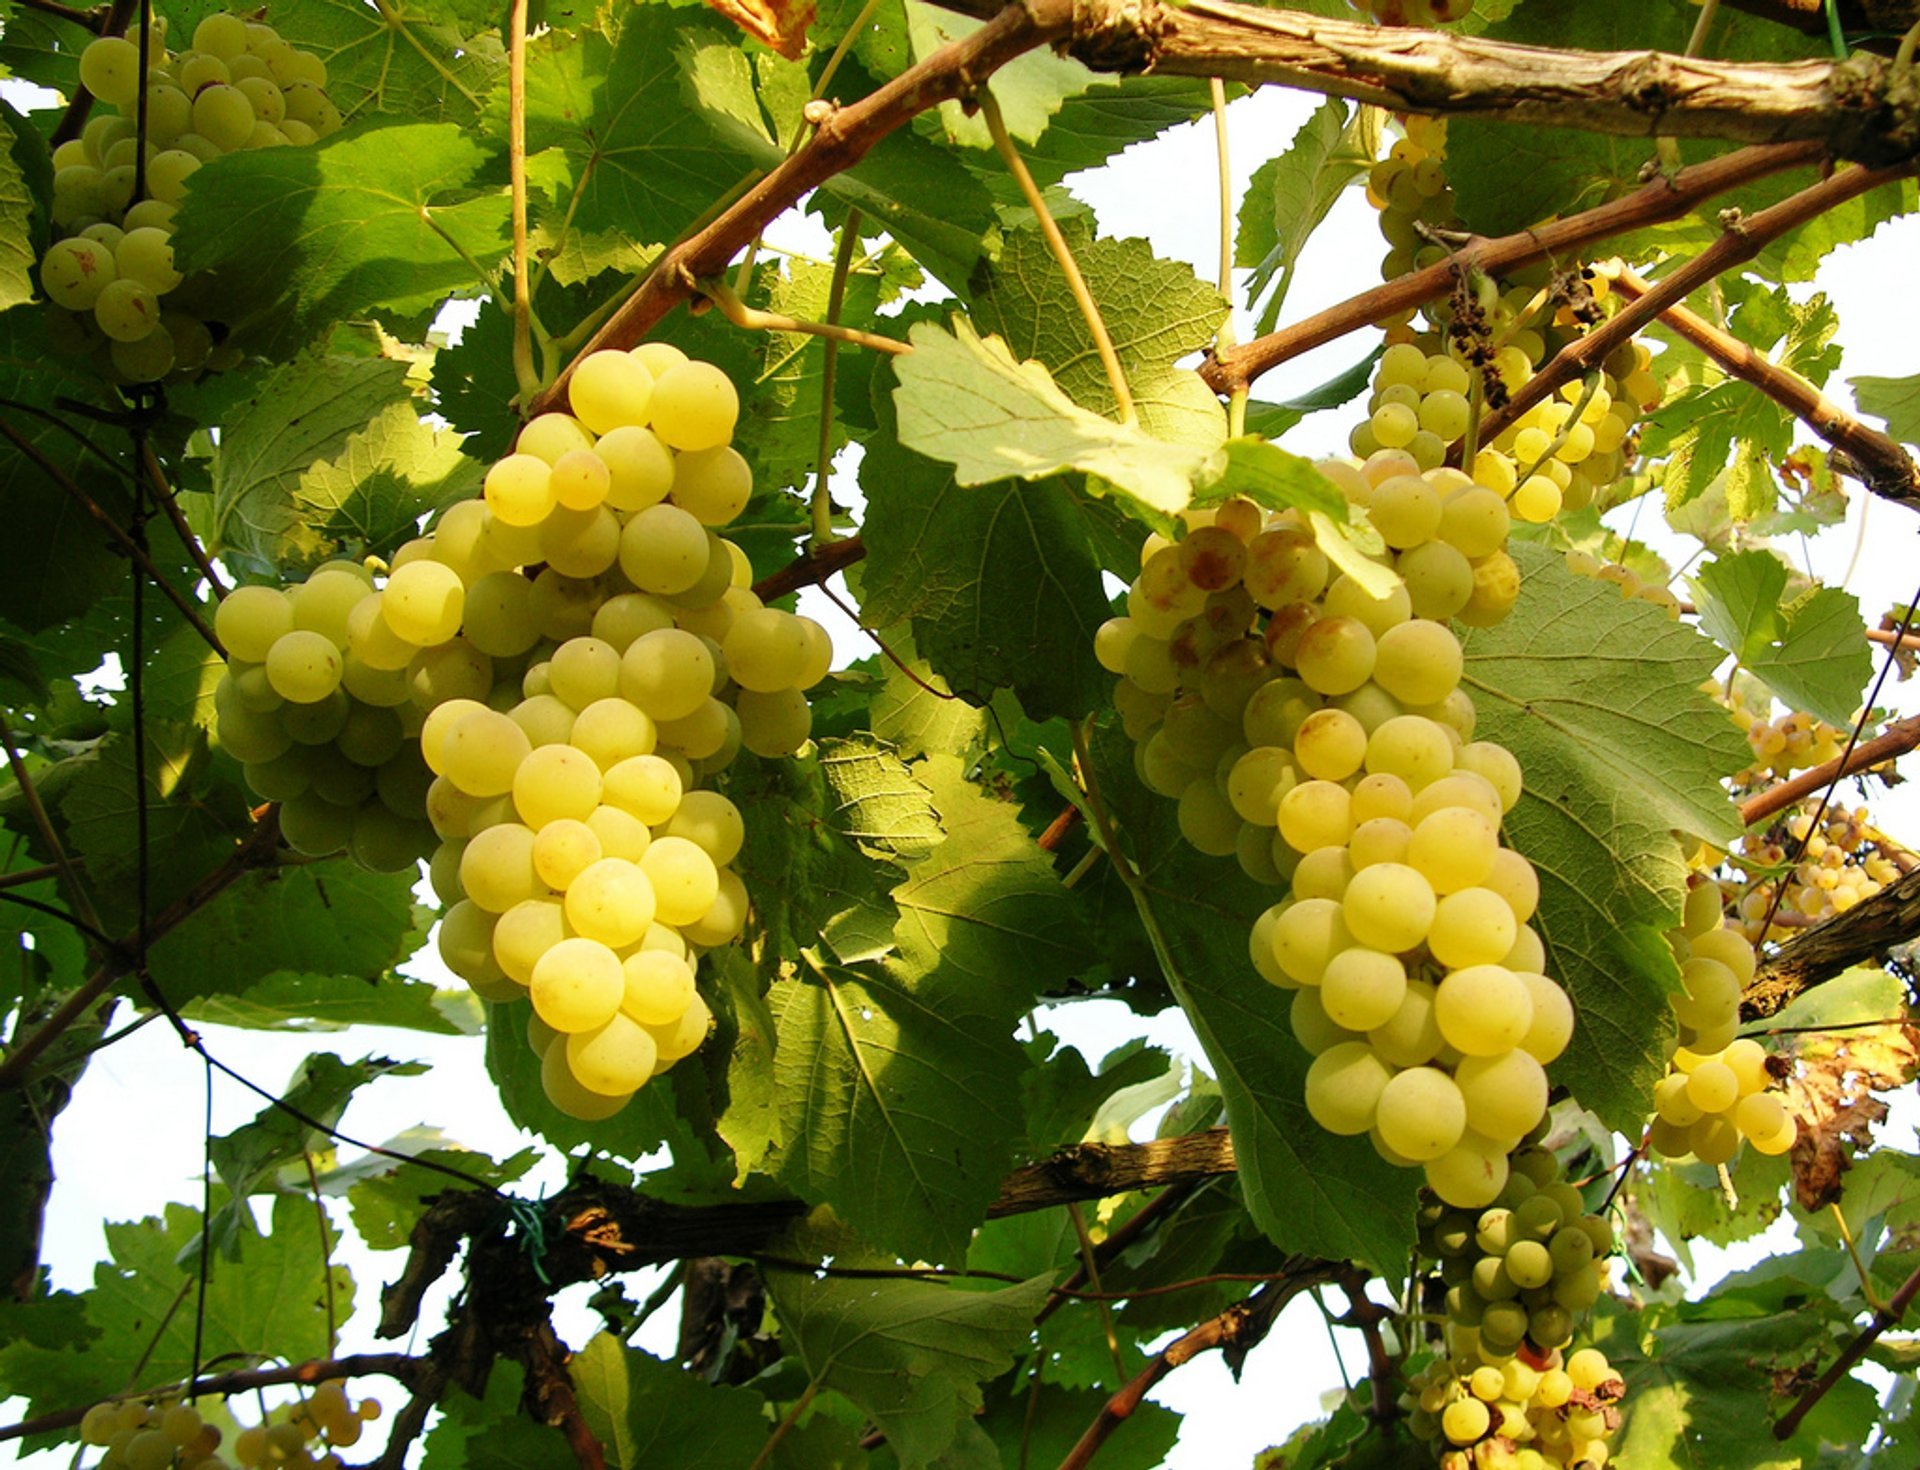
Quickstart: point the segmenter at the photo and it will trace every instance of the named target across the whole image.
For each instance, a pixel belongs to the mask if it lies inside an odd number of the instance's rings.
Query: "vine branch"
[[[1207,384],[1223,395],[1245,389],[1262,374],[1295,357],[1373,323],[1420,306],[1453,291],[1461,272],[1476,269],[1498,276],[1543,259],[1576,255],[1596,242],[1677,218],[1720,194],[1783,171],[1818,163],[1823,155],[1818,145],[1798,143],[1744,149],[1654,180],[1622,198],[1564,218],[1502,236],[1470,240],[1444,260],[1389,281],[1290,326],[1215,355],[1199,369]]]
[[[1805,931],[1781,947],[1761,968],[1742,996],[1742,1017],[1751,1021],[1775,1015],[1800,994],[1858,964],[1878,958],[1891,948],[1920,936],[1920,871],[1919,867],[1852,908]]]
[[[1751,827],[1849,775],[1868,769],[1907,753],[1920,745],[1920,714],[1892,723],[1879,737],[1861,743],[1849,754],[1811,768],[1759,793],[1739,805],[1739,815],[1744,825]]]
[[[1844,454],[1870,489],[1883,497],[1911,505],[1920,505],[1920,470],[1904,449],[1888,435],[1869,426],[1831,400],[1803,376],[1782,367],[1677,301],[1659,313],[1659,320],[1685,340],[1692,343],[1733,377],[1748,383],[1801,420],[1828,445]],[[1628,300],[1638,300],[1654,288],[1624,264],[1608,270],[1616,286]]]
[[[1773,1426],[1774,1437],[1781,1442],[1791,1438],[1805,1417],[1824,1396],[1861,1361],[1873,1344],[1885,1331],[1898,1324],[1906,1309],[1920,1292],[1920,1270],[1916,1270],[1906,1280],[1886,1305],[1875,1310],[1869,1322],[1825,1372]]]
[[[1653,51],[1569,51],[1406,27],[1383,27],[1222,0],[1080,0],[1070,34],[1057,47],[1097,71],[1220,78],[1252,85],[1277,84],[1401,111],[1440,116],[1483,116],[1526,126],[1554,126],[1632,137],[1715,138],[1751,143],[1815,140],[1839,156],[1884,166],[1920,151],[1920,101],[1895,66],[1876,56],[1856,56],[1842,62],[1745,63]],[[942,0],[946,7],[979,16],[1003,13],[997,0]]]
[[[1594,369],[1606,355],[1668,309],[1725,272],[1754,259],[1767,244],[1823,213],[1880,185],[1897,181],[1914,171],[1911,163],[1883,169],[1852,167],[1841,171],[1749,217],[1730,212],[1721,235],[1715,242],[1591,331],[1569,343],[1514,392],[1507,403],[1482,424],[1482,441],[1491,441],[1527,411],[1568,383]]]

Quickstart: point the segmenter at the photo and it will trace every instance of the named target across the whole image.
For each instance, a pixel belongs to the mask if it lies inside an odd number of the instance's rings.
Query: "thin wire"
[[[1890,647],[1851,731],[1832,782],[1828,785],[1812,818],[1795,842],[1795,850],[1787,865],[1787,874],[1775,882],[1771,900],[1759,930],[1763,940],[1769,929],[1787,890],[1786,878],[1804,857],[1806,847],[1817,830],[1841,781],[1845,778],[1847,764],[1870,718],[1888,674],[1896,664],[1900,640],[1907,635],[1920,608],[1920,587],[1917,587],[1904,616],[1894,644]]]
[[[213,1079],[212,1060],[203,1051],[204,1072],[202,1199],[202,1216],[199,1245],[197,1294],[188,1400],[192,1403],[197,1397],[197,1385],[202,1373],[207,1286],[210,1273],[212,1194],[211,1144],[213,1123]]]

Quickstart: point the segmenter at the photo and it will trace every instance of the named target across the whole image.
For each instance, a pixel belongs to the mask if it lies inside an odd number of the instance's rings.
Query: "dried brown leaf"
[[[798,60],[806,47],[806,33],[817,15],[814,0],[706,0],[710,7],[788,60]]]
[[[1873,1129],[1887,1117],[1887,1106],[1872,1094],[1900,1087],[1920,1069],[1920,1029],[1902,1024],[1850,1032],[1809,1036],[1797,1050],[1793,1075],[1787,1086],[1787,1101],[1799,1124],[1799,1135],[1790,1153],[1797,1202],[1805,1211],[1818,1211],[1838,1202],[1843,1192],[1843,1177],[1855,1158],[1873,1145]]]

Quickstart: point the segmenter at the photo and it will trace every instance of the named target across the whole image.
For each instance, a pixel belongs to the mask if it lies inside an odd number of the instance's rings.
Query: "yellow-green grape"
[[[626,1097],[652,1077],[658,1061],[658,1046],[652,1035],[641,1025],[618,1011],[604,1023],[589,1031],[577,1032],[566,1037],[565,1054],[568,1070],[589,1091],[612,1097]]]
[[[620,858],[600,858],[577,870],[566,887],[565,906],[567,921],[575,932],[618,949],[638,941],[655,918],[656,901],[652,885],[641,866]],[[576,826],[590,837],[594,836],[584,823],[567,823],[569,831]]]
[[[40,265],[42,287],[55,304],[73,311],[88,311],[94,306],[103,290],[118,274],[114,250],[92,240],[71,238],[55,242],[43,256]]]
[[[796,688],[766,694],[742,691],[736,699],[735,707],[740,723],[741,742],[745,748],[762,757],[775,758],[795,754],[810,738],[811,710],[806,697]]]
[[[1466,1128],[1466,1107],[1458,1085],[1444,1072],[1432,1066],[1416,1066],[1394,1074],[1380,1094],[1375,1124],[1381,1141],[1396,1155],[1416,1163],[1441,1158],[1458,1144]]]
[[[522,428],[516,444],[517,453],[536,457],[552,467],[567,453],[578,450],[590,450],[596,442],[593,435],[573,414],[550,412],[535,417]]]
[[[620,529],[617,517],[603,505],[584,511],[557,506],[542,524],[540,543],[542,557],[553,570],[570,577],[585,579],[597,577],[611,567],[617,558],[620,542]]]
[[[551,694],[539,694],[516,704],[508,716],[523,729],[533,747],[570,744],[572,737],[572,730],[577,718],[570,706]]]
[[[737,615],[722,645],[730,675],[744,689],[767,693],[798,685],[799,676],[810,655],[811,644],[805,620],[777,609],[762,608]]]
[[[400,637],[422,648],[442,643],[459,633],[465,599],[465,588],[457,572],[436,560],[419,560],[393,571],[382,594],[382,614],[391,629]]]
[[[679,772],[671,762],[658,755],[649,754],[630,758],[618,763],[606,772],[602,782],[602,797],[607,804],[628,812],[650,828],[664,824],[673,814],[682,799],[684,785]]]
[[[718,893],[719,882],[716,864],[704,849],[686,837],[656,836],[637,865],[646,876],[657,899],[659,920],[677,926],[695,923],[709,911]]]
[[[1548,1090],[1547,1080],[1542,1064],[1522,1050],[1513,1050],[1491,1056],[1464,1056],[1453,1074],[1466,1105],[1468,1126],[1488,1138],[1511,1145],[1529,1132],[1546,1112]]]
[[[1532,997],[1524,981],[1498,964],[1480,964],[1451,972],[1441,982],[1436,991],[1435,1018],[1447,1043],[1466,1056],[1493,1057],[1520,1046],[1532,1024]]]
[[[1389,1022],[1400,1010],[1408,988],[1405,965],[1394,955],[1362,947],[1353,947],[1332,956],[1324,970],[1321,982],[1321,1002],[1331,1021],[1351,1031],[1366,1032]],[[1300,890],[1299,873],[1295,874],[1295,892]]]
[[[630,1095],[607,1095],[594,1092],[581,1084],[568,1065],[567,1048],[563,1043],[548,1046],[541,1060],[541,1084],[548,1101],[567,1116],[583,1121],[598,1122],[613,1116],[625,1106]]]
[[[576,511],[588,511],[598,508],[606,501],[611,485],[611,471],[596,449],[570,449],[552,466],[549,483],[559,507]]]
[[[531,612],[532,584],[517,571],[499,571],[485,574],[466,589],[463,601],[464,635],[481,651],[494,658],[514,658],[530,650],[540,637]]]
[[[1463,670],[1463,655],[1457,639],[1444,624],[1415,618],[1389,629],[1378,638],[1372,678],[1390,695],[1408,705],[1423,706],[1438,703],[1457,687]]]
[[[729,868],[723,867],[718,870],[716,896],[706,912],[698,919],[684,926],[684,934],[687,941],[705,948],[713,948],[730,943],[743,932],[749,914],[750,902],[744,882]]]
[[[1476,1208],[1492,1203],[1506,1188],[1510,1175],[1507,1153],[1503,1145],[1478,1134],[1470,1128],[1458,1144],[1440,1157],[1426,1162],[1423,1167],[1428,1186],[1445,1202],[1463,1208]]]
[[[102,37],[91,42],[82,50],[79,62],[79,81],[98,99],[110,105],[123,106],[134,102],[139,92],[142,80],[138,44],[121,37]]]
[[[593,450],[609,472],[606,503],[624,515],[637,512],[664,500],[675,485],[676,466],[673,454],[651,430],[631,424],[614,428],[599,439]]]
[[[1469,807],[1445,807],[1426,816],[1412,832],[1406,861],[1423,875],[1438,894],[1448,895],[1479,884],[1491,873],[1499,844],[1498,828],[1481,812]]]
[[[1279,909],[1269,935],[1277,969],[1297,985],[1318,985],[1331,958],[1354,942],[1345,925],[1340,903],[1326,899],[1304,899]]]
[[[131,343],[147,337],[159,327],[160,311],[157,297],[151,289],[139,281],[116,277],[101,289],[93,304],[93,318],[101,331],[115,343]]]
[[[571,1034],[591,1031],[609,1021],[618,1011],[624,992],[624,974],[619,956],[606,944],[584,937],[569,937],[555,944],[542,955],[533,968],[529,985],[533,1006],[540,1019],[559,1032]]]
[[[533,857],[535,833],[525,826],[507,821],[476,832],[463,851],[460,866],[460,883],[469,898],[481,908],[500,915],[526,900],[544,895],[547,890],[538,873]]]
[[[276,641],[293,630],[293,608],[290,599],[278,589],[264,586],[235,587],[219,604],[215,612],[214,629],[229,658],[255,664],[263,664]]]
[[[194,131],[223,152],[231,152],[246,146],[252,138],[257,119],[250,101],[244,93],[230,84],[213,83],[200,88],[194,96],[192,114]]]
[[[513,803],[523,822],[535,830],[554,820],[566,817],[584,821],[601,802],[602,776],[591,757],[567,744],[537,746],[520,762],[512,782]]]
[[[1376,654],[1376,640],[1365,624],[1352,616],[1324,618],[1307,627],[1295,651],[1294,662],[1302,682],[1321,695],[1343,695],[1359,688],[1372,675]]]
[[[704,1040],[712,1023],[712,1012],[697,994],[679,1021],[667,1026],[647,1028],[659,1048],[661,1069],[696,1050]]]
[[[621,1009],[631,1019],[643,1025],[664,1026],[678,1022],[696,996],[695,976],[685,957],[663,949],[642,947],[623,960],[625,988]]]
[[[702,639],[678,629],[661,629],[644,634],[633,642],[622,656],[619,683],[620,693],[643,709],[656,721],[679,719],[693,714],[711,695],[715,671],[711,653]]]
[[[566,921],[562,904],[547,898],[529,898],[516,903],[498,918],[492,933],[493,954],[497,964],[507,977],[522,985],[530,984],[535,965],[544,954],[564,939],[575,936]]]
[[[738,807],[724,795],[714,791],[694,790],[684,795],[678,808],[666,824],[661,835],[685,839],[693,842],[703,850],[715,865],[723,867],[737,855],[744,843],[746,826]]]
[[[693,515],[673,504],[656,503],[634,513],[623,528],[618,553],[619,565],[629,580],[640,590],[662,596],[673,596],[687,592],[700,581],[712,556],[706,529]]]
[[[493,954],[493,935],[495,916],[468,899],[452,905],[441,918],[438,934],[439,953],[453,973],[471,982],[483,982],[500,973]]]
[[[1296,762],[1313,779],[1342,782],[1359,770],[1365,758],[1368,736],[1361,722],[1343,710],[1329,708],[1314,712],[1302,722],[1294,738],[1293,751]]]
[[[1488,888],[1465,888],[1440,898],[1426,941],[1434,959],[1453,969],[1500,962],[1512,949],[1519,929],[1505,900]]]
[[[506,456],[490,467],[483,482],[483,493],[487,507],[501,522],[514,527],[535,526],[544,520],[557,503],[551,482],[552,468],[546,460],[523,451]]]
[[[649,716],[623,698],[609,697],[594,700],[586,704],[572,722],[568,741],[585,754],[604,772],[628,758],[652,753],[657,743],[657,729]]]
[[[587,355],[576,367],[568,383],[568,398],[574,415],[593,432],[603,435],[622,426],[643,425],[648,421],[653,391],[653,377],[644,364],[629,352],[605,350]]]
[[[1363,1041],[1338,1043],[1321,1052],[1308,1069],[1304,1094],[1306,1106],[1317,1123],[1328,1131],[1343,1136],[1363,1135],[1373,1126],[1380,1100],[1394,1072]]]
[[[442,773],[466,794],[479,797],[497,797],[512,791],[516,771],[532,749],[526,733],[514,720],[499,712],[482,708],[465,715],[448,729],[438,748]]]
[[[324,699],[338,688],[343,671],[342,654],[331,641],[317,632],[296,629],[278,636],[266,654],[265,663],[267,678],[274,691],[288,701],[305,704]]]
[[[650,828],[634,814],[621,807],[602,802],[586,820],[587,825],[593,830],[600,844],[602,855],[637,862],[652,840]]]
[[[694,360],[671,367],[655,378],[651,406],[651,425],[663,442],[678,451],[710,449],[724,444],[731,438],[739,410],[738,395],[730,379],[717,367]]]
[[[622,663],[621,654],[609,644],[590,635],[567,639],[548,660],[547,679],[551,693],[577,711],[598,701],[614,696],[620,688]]]
[[[1345,893],[1341,908],[1346,928],[1359,942],[1389,953],[1406,953],[1424,941],[1436,913],[1436,899],[1431,885],[1416,869],[1399,863],[1379,863],[1358,871]]]
[[[730,446],[722,445],[710,448],[684,451],[677,457],[671,500],[706,526],[722,526],[732,521],[744,510],[752,494],[752,474],[746,460]]]
[[[158,295],[172,290],[181,283],[182,277],[174,267],[174,252],[168,232],[153,226],[128,230],[114,249],[115,277],[136,280]]]

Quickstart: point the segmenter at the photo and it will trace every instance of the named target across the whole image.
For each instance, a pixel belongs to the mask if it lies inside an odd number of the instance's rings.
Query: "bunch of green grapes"
[[[700,953],[735,940],[747,920],[747,889],[731,866],[746,837],[741,812],[709,784],[745,749],[767,758],[793,754],[811,735],[807,690],[827,675],[832,649],[824,628],[759,601],[744,552],[717,534],[749,501],[752,473],[731,442],[739,401],[725,374],[662,343],[588,356],[570,380],[571,412],[537,416],[485,477],[482,497],[450,508],[430,532],[398,550],[384,580],[332,563],[289,592],[246,588],[223,601],[215,628],[236,657],[221,685],[219,735],[263,797],[279,801],[287,840],[305,852],[363,851],[359,827],[388,795],[380,783],[353,808],[309,771],[356,763],[358,754],[300,747],[290,728],[322,733],[321,704],[344,709],[342,735],[373,721],[402,741],[407,783],[390,782],[411,841],[398,867],[431,851],[430,881],[446,908],[437,943],[449,967],[492,1003],[532,1002],[528,1040],[542,1054],[545,1088],[556,1105],[582,1119],[610,1116],[646,1081],[698,1047],[711,1020],[695,984]],[[282,702],[262,712],[243,701],[259,685]]]
[[[1412,1430],[1434,1450],[1440,1470],[1598,1470],[1610,1462],[1612,1437],[1620,1427],[1625,1384],[1600,1350],[1584,1347],[1564,1357],[1558,1351],[1536,1358],[1529,1355],[1486,1361],[1490,1354],[1470,1347],[1431,1363],[1403,1400]],[[1472,1339],[1471,1329],[1458,1332],[1459,1339]]]
[[[1367,419],[1353,429],[1349,447],[1362,459],[1383,447],[1406,449],[1424,470],[1438,467],[1462,444],[1472,419],[1474,393],[1496,407],[1601,311],[1611,287],[1605,276],[1587,271],[1574,288],[1583,296],[1579,309],[1544,286],[1483,281],[1463,316],[1459,303],[1441,299],[1425,308],[1431,324],[1417,328],[1412,311],[1388,320],[1387,350],[1376,371]],[[1592,382],[1565,385],[1557,397],[1535,405],[1487,445],[1478,446],[1471,470],[1476,480],[1499,490],[1519,519],[1542,524],[1564,509],[1584,510],[1600,489],[1621,477],[1629,460],[1625,448],[1639,416],[1659,402],[1661,393],[1646,348],[1627,343],[1610,355]],[[1391,248],[1381,270],[1387,280],[1444,260],[1448,251],[1433,235],[1457,226],[1445,170],[1446,123],[1430,117],[1403,117],[1404,133],[1369,175],[1368,197],[1380,211],[1382,232]]]
[[[288,591],[261,585],[236,588],[217,607],[214,626],[229,659],[215,691],[217,741],[242,764],[249,787],[263,800],[279,802],[282,835],[295,850],[315,856],[346,849],[364,866],[383,873],[408,870],[432,850],[434,835],[424,816],[430,776],[414,740],[432,696],[443,682],[424,661],[415,679],[404,664],[392,669],[368,665],[355,650],[352,631],[366,622],[379,597],[372,572],[357,563],[332,560]]]
[[[1698,1052],[1682,1047],[1674,1053],[1668,1074],[1656,1085],[1649,1146],[1662,1157],[1679,1158],[1690,1154],[1704,1164],[1726,1164],[1736,1157],[1744,1140],[1765,1155],[1785,1154],[1797,1139],[1797,1121],[1772,1086],[1774,1080],[1766,1049],[1757,1041],[1740,1037],[1718,1051]]]
[[[267,24],[222,11],[198,22],[189,49],[166,51],[164,21],[153,23],[144,88],[137,37],[109,36],[93,40],[78,57],[80,82],[113,112],[94,116],[79,136],[54,149],[52,219],[60,235],[40,260],[41,285],[53,308],[49,329],[56,344],[77,355],[92,356],[118,382],[141,383],[235,365],[238,355],[215,339],[216,303],[175,269],[171,239],[176,211],[196,170],[227,152],[311,143],[339,129],[343,120],[326,93],[327,69],[321,59],[286,42]],[[138,116],[143,89],[147,114],[142,174]]]
[[[1606,1219],[1587,1213],[1579,1191],[1563,1179],[1553,1153],[1536,1145],[1522,1147],[1511,1154],[1509,1179],[1492,1207],[1478,1212],[1430,1202],[1419,1212],[1420,1252],[1436,1262],[1445,1294],[1445,1318],[1450,1327],[1476,1329],[1480,1346],[1495,1356],[1527,1351],[1536,1357],[1569,1344],[1582,1319],[1604,1289],[1614,1236]]]
[[[1533,866],[1499,841],[1501,821],[1521,793],[1521,769],[1503,747],[1473,740],[1474,707],[1459,687],[1463,654],[1447,618],[1483,627],[1503,618],[1518,593],[1517,571],[1503,549],[1510,516],[1502,496],[1456,470],[1421,472],[1405,451],[1377,450],[1362,466],[1320,465],[1392,547],[1392,576],[1382,597],[1334,570],[1296,514],[1266,515],[1242,500],[1190,516],[1180,542],[1149,539],[1125,615],[1101,627],[1095,654],[1121,678],[1115,694],[1145,785],[1178,800],[1181,834],[1204,853],[1235,856],[1256,880],[1290,885],[1291,895],[1261,916],[1250,938],[1253,964],[1275,986],[1292,991],[1291,1028],[1315,1058],[1305,1085],[1309,1112],[1332,1133],[1370,1136],[1383,1157],[1424,1170],[1437,1194],[1460,1207],[1487,1206],[1507,1183],[1507,1154],[1545,1113],[1546,1067],[1567,1045],[1574,1016],[1565,992],[1543,974],[1544,948],[1528,924],[1539,899]]]
[[[1804,712],[1792,711],[1775,718],[1771,698],[1763,691],[1755,693],[1742,688],[1737,681],[1732,693],[1715,686],[1715,694],[1725,702],[1735,723],[1740,727],[1754,756],[1754,764],[1734,778],[1737,787],[1755,788],[1838,758],[1845,747],[1851,731],[1827,724]],[[1863,729],[1863,737],[1871,737],[1876,727],[1871,723]]]
[[[233,1441],[230,1460],[221,1454],[223,1432],[189,1403],[128,1400],[98,1404],[89,1409],[79,1425],[82,1444],[103,1451],[90,1470],[231,1470],[235,1463],[244,1470],[340,1470],[342,1463],[336,1451],[357,1445],[367,1423],[380,1417],[381,1405],[371,1397],[352,1403],[343,1380],[327,1380],[317,1385],[311,1395],[277,1410],[278,1418],[240,1431]]]

